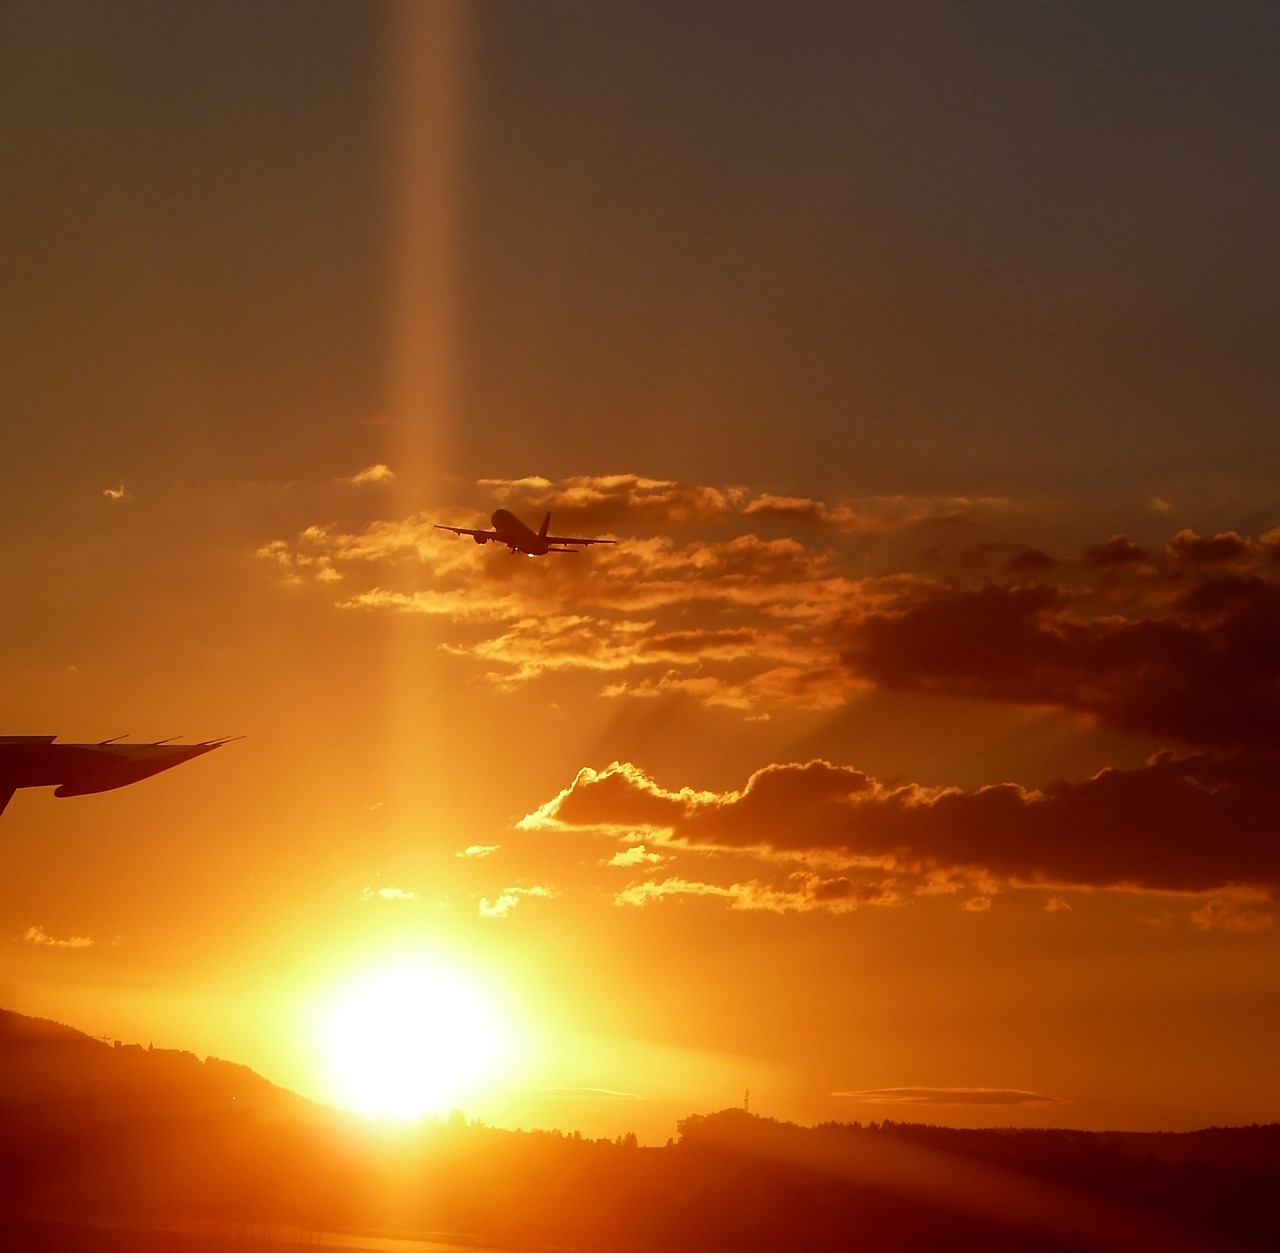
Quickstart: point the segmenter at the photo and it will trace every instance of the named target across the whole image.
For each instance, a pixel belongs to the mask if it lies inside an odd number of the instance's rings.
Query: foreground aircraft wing
[[[77,796],[115,789],[144,779],[211,751],[230,741],[222,739],[183,744],[166,741],[138,744],[123,744],[113,741],[90,744],[55,744],[56,736],[0,736],[0,813],[18,788],[52,786],[56,797]]]

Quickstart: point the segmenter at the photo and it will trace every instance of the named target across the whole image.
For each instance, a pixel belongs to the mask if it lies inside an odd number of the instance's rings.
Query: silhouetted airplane
[[[0,736],[0,814],[18,787],[54,786],[56,798],[95,793],[122,787],[163,771],[210,751],[239,736],[190,744],[172,744],[169,740],[146,744],[120,744],[112,740],[91,744],[54,744],[56,736]]]
[[[492,514],[491,519],[494,529],[488,531],[435,524],[437,528],[472,537],[475,542],[482,545],[491,541],[505,544],[512,553],[520,552],[526,555],[538,556],[553,552],[577,552],[574,547],[556,547],[556,545],[572,545],[615,544],[615,540],[548,535],[550,512],[545,516],[540,529],[536,534],[524,523],[508,510],[500,509]]]

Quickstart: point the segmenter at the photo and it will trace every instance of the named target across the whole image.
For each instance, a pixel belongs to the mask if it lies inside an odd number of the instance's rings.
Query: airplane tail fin
[[[551,516],[549,511],[545,516],[540,529],[539,534],[539,538],[545,538],[548,534],[550,518]]]

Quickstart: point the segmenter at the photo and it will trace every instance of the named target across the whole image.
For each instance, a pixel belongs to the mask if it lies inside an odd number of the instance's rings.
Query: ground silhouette
[[[633,1135],[593,1141],[573,1132],[499,1130],[459,1116],[405,1128],[371,1124],[304,1100],[231,1063],[88,1037],[67,1027],[0,1011],[0,1248],[80,1253],[289,1245],[329,1232],[447,1233],[451,1240],[519,1248],[557,1246],[588,1250],[679,1250],[695,1253],[856,1250],[884,1253],[1127,1250],[1157,1253],[1280,1248],[1280,1125],[1211,1129],[1186,1134],[1098,1133],[1061,1130],[967,1130],[891,1122],[803,1127],[732,1109],[683,1119],[665,1148],[640,1147]]]

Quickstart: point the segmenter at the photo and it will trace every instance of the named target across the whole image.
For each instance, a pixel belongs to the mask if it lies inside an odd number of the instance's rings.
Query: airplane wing
[[[608,544],[613,545],[618,541],[610,539],[570,537],[548,535],[544,538],[548,544],[570,544],[579,545]]]
[[[480,538],[503,541],[503,537],[495,530],[488,530],[464,528],[439,524],[435,524],[435,529],[441,529],[474,538]]]

